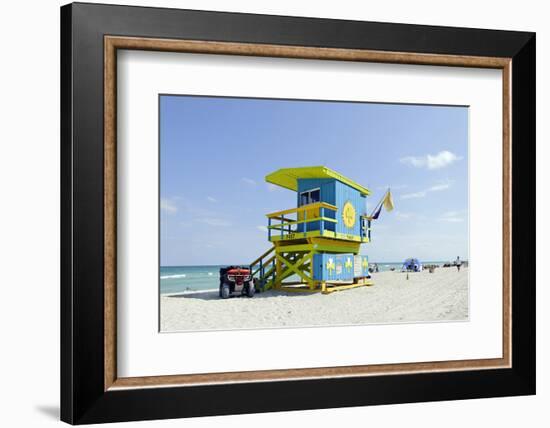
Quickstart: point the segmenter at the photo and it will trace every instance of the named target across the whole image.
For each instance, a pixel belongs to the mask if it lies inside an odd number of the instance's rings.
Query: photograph
[[[401,323],[469,321],[469,107],[464,105],[435,105],[189,95],[183,94],[159,94],[159,332],[320,327]]]
[[[537,292],[537,213],[536,183],[537,137],[537,46],[546,36],[531,9],[519,6],[495,15],[495,8],[463,7],[434,16],[434,5],[408,7],[320,5],[310,8],[184,5],[141,2],[137,5],[74,3],[63,5],[48,17],[43,5],[28,17],[53,48],[13,55],[17,78],[7,79],[15,97],[10,110],[24,112],[6,146],[23,152],[24,165],[9,175],[11,183],[27,183],[25,192],[13,186],[21,201],[5,212],[34,217],[20,226],[7,220],[15,239],[9,250],[25,265],[8,284],[17,284],[32,259],[41,274],[56,264],[59,293],[41,285],[31,300],[31,317],[22,317],[21,304],[7,318],[23,322],[11,334],[25,356],[57,342],[49,358],[13,371],[13,388],[26,388],[19,372],[44,381],[33,386],[34,411],[15,405],[11,420],[35,427],[47,416],[52,423],[87,424],[145,421],[170,424],[169,419],[251,421],[250,427],[310,417],[311,423],[350,425],[350,420],[387,425],[388,416],[413,427],[428,411],[434,421],[446,421],[453,405],[456,426],[472,425],[480,411],[504,426],[517,426],[523,414],[538,415],[541,403],[537,367]],[[54,234],[42,248],[27,245],[37,224],[41,232]],[[36,45],[26,33],[10,29],[24,39],[7,45],[7,50]],[[60,219],[55,229],[42,217],[50,201]],[[50,62],[45,77],[31,80],[24,71]],[[41,330],[35,341],[22,340],[21,331]],[[29,98],[43,114],[29,116]],[[21,97],[21,87],[31,87],[36,96]],[[60,148],[50,148],[58,133]],[[16,292],[8,301],[21,301]]]

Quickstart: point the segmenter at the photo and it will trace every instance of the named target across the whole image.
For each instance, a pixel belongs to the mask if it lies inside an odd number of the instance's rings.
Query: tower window
[[[300,205],[305,205],[312,204],[318,202],[320,202],[320,189],[318,188],[306,191],[300,193]]]

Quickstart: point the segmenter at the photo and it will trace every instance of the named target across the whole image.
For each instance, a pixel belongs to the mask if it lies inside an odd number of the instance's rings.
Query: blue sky
[[[371,261],[400,261],[413,256],[425,260],[453,260],[458,256],[468,259],[468,108],[462,107],[226,98],[162,95],[160,101],[160,164],[161,266],[249,263],[268,248],[265,213],[296,207],[295,192],[265,183],[265,176],[279,168],[320,165],[325,165],[371,189],[372,195],[366,199],[369,213],[390,185],[394,199],[395,211],[383,212],[372,228],[372,243],[362,245],[362,254],[368,254]]]

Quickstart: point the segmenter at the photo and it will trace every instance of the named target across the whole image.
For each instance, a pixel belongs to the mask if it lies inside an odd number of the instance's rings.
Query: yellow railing
[[[271,247],[264,253],[251,263],[250,265],[253,266],[257,264],[263,259],[267,256],[272,252],[273,252],[275,248],[273,247]]]
[[[298,207],[267,214],[268,220],[268,239],[271,240],[272,232],[279,231],[281,237],[295,232],[292,226],[303,225],[303,232],[307,232],[309,223],[320,222],[318,229],[322,235],[325,229],[325,223],[337,223],[336,219],[325,215],[327,209],[335,212],[339,209],[335,206],[324,202],[318,202],[311,204],[303,205]],[[290,218],[287,216],[296,214],[296,218]],[[278,221],[278,223],[273,224],[273,221]],[[313,217],[308,218],[309,215]]]
[[[276,266],[275,259],[276,261],[275,247],[272,247],[264,253],[250,264],[251,273],[253,278],[255,278],[255,284],[260,290],[264,291],[272,287],[275,281],[276,271]]]
[[[323,202],[319,202],[311,204],[303,205],[296,208],[293,208],[272,213],[265,215],[269,218],[275,218],[284,216],[285,214],[289,214],[296,213],[312,209],[322,208],[326,208],[330,210],[337,211],[338,208],[336,206]]]

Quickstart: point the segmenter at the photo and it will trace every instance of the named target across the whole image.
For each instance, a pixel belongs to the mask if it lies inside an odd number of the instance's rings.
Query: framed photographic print
[[[61,7],[62,302],[61,309],[62,420],[74,424],[535,394],[535,37],[533,33],[86,4]]]

